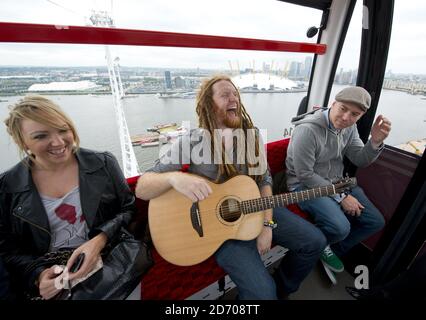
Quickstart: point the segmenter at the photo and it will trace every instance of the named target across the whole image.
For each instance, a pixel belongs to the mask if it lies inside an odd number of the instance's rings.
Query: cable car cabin
[[[22,23],[0,21],[0,47],[11,44],[66,44],[70,49],[76,44],[118,46],[125,48],[161,47],[168,50],[172,47],[209,50],[246,51],[253,55],[258,51],[283,54],[309,55],[304,63],[287,64],[281,72],[275,72],[275,76],[291,77],[296,81],[294,86],[283,89],[272,83],[262,88],[259,74],[258,82],[239,88],[244,93],[255,95],[252,104],[266,109],[253,109],[253,121],[257,125],[257,119],[267,119],[263,123],[268,131],[267,157],[272,175],[276,178],[285,168],[285,160],[292,130],[291,118],[319,107],[329,107],[340,86],[356,85],[365,88],[372,97],[370,107],[357,124],[359,135],[365,144],[368,140],[373,122],[379,114],[389,115],[392,122],[392,131],[379,158],[367,168],[357,168],[346,159],[344,171],[355,178],[368,197],[384,216],[386,223],[384,229],[355,247],[343,259],[346,272],[346,284],[352,287],[358,265],[368,266],[370,285],[384,283],[410,267],[412,263],[426,252],[426,159],[418,143],[413,154],[395,146],[403,143],[396,138],[406,133],[407,140],[424,138],[426,117],[424,101],[426,79],[419,76],[412,81],[407,77],[399,79],[387,69],[387,63],[392,62],[392,45],[397,46],[400,38],[395,36],[401,21],[393,19],[403,12],[398,6],[401,2],[390,0],[288,0],[275,3],[310,10],[304,17],[315,16],[314,27],[298,19],[297,24],[302,23],[309,38],[316,37],[312,42],[299,41],[265,40],[260,37],[235,37],[189,33],[151,31],[115,28],[111,20],[100,20],[100,16],[92,18],[94,26],[59,26],[54,24]],[[141,284],[142,299],[162,300],[201,299],[219,299],[233,287],[233,283],[212,257],[199,264],[183,267],[170,264],[153,249],[154,265],[143,278]],[[128,123],[135,127],[143,118],[135,106],[127,108],[125,112],[136,112],[126,118],[123,106],[124,86],[136,94],[138,89],[131,74],[125,81],[119,77],[119,60],[113,59],[107,46],[106,53],[108,68],[103,85],[110,86],[107,93],[111,92],[120,139],[116,149],[121,150],[122,168],[133,190],[140,174],[135,155],[148,154],[148,148],[135,150],[129,135]],[[137,236],[143,234],[148,220],[148,202],[137,199],[138,213],[130,226]],[[164,103],[178,97],[191,99],[195,95],[173,90],[169,71],[165,71],[164,87],[171,89],[156,92]],[[272,271],[275,262],[284,256],[287,249],[274,245],[270,254],[263,257],[265,265]],[[350,52],[356,64],[351,72],[345,72],[342,63]],[[96,128],[97,121],[90,121],[86,135],[90,136],[93,131],[105,132],[107,126]],[[158,108],[154,111],[167,113],[163,120],[173,122],[177,120],[167,118],[172,109],[170,102],[165,109]],[[328,287],[308,299],[321,299],[333,290]],[[0,146],[6,158],[13,154],[2,138]],[[256,67],[254,59],[247,71],[250,79],[256,77]],[[309,216],[293,204],[290,210],[309,220]],[[284,101],[286,109],[272,108],[275,99]],[[87,118],[104,121],[86,107]],[[274,62],[263,66],[271,79]],[[150,77],[141,93],[147,93],[154,80]],[[288,105],[290,97],[297,97],[297,104],[292,110]],[[358,29],[358,35],[349,39],[352,29]],[[19,95],[30,91],[21,88],[13,94]],[[184,113],[183,102],[176,113],[180,116]],[[54,91],[65,104],[62,91]],[[195,110],[194,100],[178,100],[191,104]],[[143,140],[146,147],[156,141]],[[182,79],[175,80],[175,84],[186,84]],[[12,88],[8,81],[2,88]],[[238,78],[244,78],[238,67]],[[146,122],[145,127],[152,127],[153,123]],[[148,110],[151,117],[159,116]],[[14,80],[13,85],[19,85],[19,80]],[[229,59],[231,72],[234,67]],[[74,105],[86,105],[80,101]],[[351,297],[340,295],[344,300]],[[5,164],[0,171],[8,169]],[[308,296],[295,296],[302,299]]]

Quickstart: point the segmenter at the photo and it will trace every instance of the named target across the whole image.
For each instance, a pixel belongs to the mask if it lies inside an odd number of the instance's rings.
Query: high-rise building
[[[172,89],[172,86],[171,75],[170,71],[165,71],[165,81],[166,89]]]
[[[174,79],[175,87],[178,88],[185,88],[185,79],[180,76],[179,76]]]
[[[301,73],[302,63],[294,61],[292,61],[290,65],[290,67],[288,75],[289,78],[297,78],[301,76]]]
[[[304,69],[304,76],[305,80],[309,80],[310,75],[312,66],[312,57],[309,56],[305,58]]]
[[[268,73],[270,70],[271,72],[271,65],[264,62],[263,63],[263,67],[262,65],[263,72]]]

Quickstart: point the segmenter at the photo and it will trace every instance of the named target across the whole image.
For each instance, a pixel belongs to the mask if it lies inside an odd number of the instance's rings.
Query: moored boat
[[[403,144],[397,145],[396,147],[403,150],[414,153],[421,156],[424,152],[426,145],[426,138],[418,140],[412,140],[407,142]]]
[[[165,129],[171,127],[177,127],[177,123],[165,123],[167,124],[162,124],[156,125],[150,128],[147,128],[147,131],[150,132],[157,132],[162,129]]]
[[[154,141],[150,142],[144,142],[139,145],[143,148],[147,147],[151,147],[158,146],[160,142],[158,141]]]
[[[159,138],[160,134],[157,132],[151,132],[149,133],[136,135],[131,137],[131,141],[133,146],[141,145],[143,143],[154,142],[159,140]]]

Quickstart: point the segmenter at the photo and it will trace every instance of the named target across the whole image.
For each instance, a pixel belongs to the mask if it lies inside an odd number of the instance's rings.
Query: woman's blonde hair
[[[26,155],[33,161],[35,160],[34,156],[28,152],[27,148],[24,142],[24,138],[22,132],[22,121],[26,119],[32,120],[50,127],[58,129],[63,129],[64,127],[59,123],[65,123],[74,135],[74,153],[79,147],[80,140],[75,127],[71,119],[63,112],[59,106],[52,101],[40,95],[27,95],[15,104],[10,106],[9,117],[4,122],[7,128],[7,131],[19,148],[21,159]]]

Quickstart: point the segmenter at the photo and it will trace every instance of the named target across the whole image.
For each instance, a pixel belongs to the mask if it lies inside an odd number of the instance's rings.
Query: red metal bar
[[[296,52],[324,54],[326,50],[326,45],[309,43],[268,40],[193,34],[140,30],[109,28],[91,27],[69,26],[0,22],[0,42],[48,43],[100,44],[111,45],[163,46],[170,47],[186,47],[220,49],[252,50],[271,51]]]

